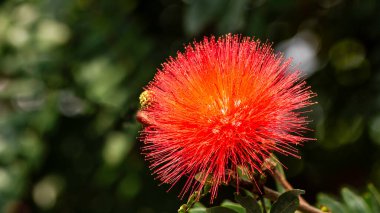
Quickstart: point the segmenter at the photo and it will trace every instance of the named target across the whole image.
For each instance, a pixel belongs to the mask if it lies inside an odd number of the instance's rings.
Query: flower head
[[[142,131],[142,137],[145,143],[143,150],[153,172],[160,181],[173,185],[183,178],[187,180],[181,194],[201,189],[208,182],[208,177],[212,177],[211,199],[215,198],[219,184],[228,183],[235,174],[239,167],[244,167],[245,175],[251,176],[255,173],[261,173],[263,163],[272,152],[298,157],[295,146],[309,139],[301,135],[306,129],[307,121],[302,110],[313,103],[309,99],[314,95],[300,77],[300,72],[290,66],[290,60],[286,60],[280,55],[274,53],[270,45],[245,37],[227,35],[217,40],[213,37],[195,43],[186,47],[184,53],[178,53],[177,58],[170,58],[157,73],[154,79],[146,88],[149,94],[149,103],[141,110],[149,121]],[[204,174],[199,181],[193,179],[199,173]]]

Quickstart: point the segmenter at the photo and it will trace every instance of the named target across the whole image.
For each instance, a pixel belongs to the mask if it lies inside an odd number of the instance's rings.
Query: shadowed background
[[[305,1],[271,0],[171,0],[149,1],[125,0],[104,1],[86,0],[42,0],[28,1],[16,0],[0,2],[0,212],[15,213],[46,212],[90,212],[94,213],[123,212],[151,213],[160,212],[175,212],[182,202],[177,197],[181,187],[175,187],[167,194],[168,185],[158,186],[140,152],[141,144],[136,138],[141,127],[135,120],[135,114],[139,106],[138,97],[144,87],[153,77],[156,70],[167,57],[183,50],[183,44],[201,39],[205,35],[220,35],[231,32],[272,42],[275,49],[294,59],[294,63],[303,70],[309,84],[318,95],[314,100],[320,103],[312,107],[310,127],[316,129],[309,137],[316,137],[319,141],[306,143],[301,149],[302,160],[281,157],[288,168],[286,172],[292,185],[306,190],[306,198],[313,202],[317,193],[321,191],[337,195],[342,186],[350,186],[361,192],[370,181],[380,187],[380,2],[373,0],[360,1],[326,0]],[[230,196],[231,190],[223,186],[217,203],[226,195]]]

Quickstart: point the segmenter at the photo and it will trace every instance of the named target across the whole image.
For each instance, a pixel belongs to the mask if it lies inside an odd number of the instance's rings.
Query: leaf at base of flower
[[[249,196],[244,196],[244,197],[239,194],[235,193],[235,199],[239,204],[245,208],[246,212],[247,213],[261,213],[261,209],[259,205],[255,199],[253,197]]]
[[[203,172],[201,172],[197,173],[194,177],[196,181],[197,179],[197,181],[202,183],[205,182],[207,184],[211,184],[212,182],[212,176],[209,174],[208,176],[207,174]]]
[[[252,179],[253,178],[248,175],[249,174],[249,170],[246,166],[240,165],[238,166],[237,167],[237,174],[240,179],[247,181],[251,181]]]
[[[270,160],[275,163],[275,167],[274,169],[278,171],[283,177],[287,177],[286,176],[282,165],[276,156],[272,153],[270,156]],[[286,192],[286,190],[284,186],[276,179],[275,178],[275,182],[277,191],[281,193]]]
[[[280,196],[277,200],[273,205],[270,212],[273,213],[294,213],[299,206],[299,196],[300,194],[304,194],[304,191],[303,190],[295,189],[283,193]]]

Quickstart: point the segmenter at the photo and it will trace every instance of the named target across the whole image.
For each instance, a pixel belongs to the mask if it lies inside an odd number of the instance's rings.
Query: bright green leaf
[[[236,213],[236,211],[232,210],[232,209],[220,206],[218,206],[216,207],[209,208],[205,211],[208,213]]]
[[[226,200],[220,205],[223,207],[225,207],[235,211],[235,212],[242,213],[246,213],[245,209],[240,205],[237,203],[232,202],[228,200]]]
[[[207,212],[206,208],[202,207],[195,207],[197,208],[193,208],[188,211],[190,213],[206,213]]]
[[[191,209],[188,210],[189,213],[206,213],[206,208],[202,203],[198,202],[196,202]]]

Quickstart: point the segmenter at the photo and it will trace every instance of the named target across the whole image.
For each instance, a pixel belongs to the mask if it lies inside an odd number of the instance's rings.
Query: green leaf
[[[197,203],[196,202],[192,208],[187,211],[190,213],[206,213],[206,209],[204,205],[202,203],[198,202]]]
[[[299,195],[304,193],[304,191],[303,190],[295,189],[283,193],[280,196],[275,203],[274,203],[270,212],[273,213],[294,213],[298,207],[299,205],[299,199],[298,197]]]
[[[208,213],[236,213],[236,211],[232,210],[232,209],[220,206],[218,206],[216,207],[209,208],[205,211]]]
[[[286,177],[285,174],[283,167],[280,162],[274,154],[271,154],[270,157],[269,161],[270,160],[276,164],[275,167],[276,170],[284,177]],[[281,193],[286,192],[286,190],[280,182],[276,179],[275,182],[277,191],[279,191]]]
[[[333,198],[325,194],[319,194],[317,197],[318,203],[327,207],[331,212],[336,213],[345,213],[347,212],[347,208],[341,203]]]
[[[371,212],[369,207],[364,200],[364,199],[347,188],[343,188],[341,191],[341,194],[345,203],[348,208],[349,212],[360,213],[369,213]]]
[[[370,196],[370,203],[372,210],[372,212],[380,212],[380,194],[374,186],[373,184],[369,184],[368,187],[369,192]]]
[[[265,207],[267,209],[271,209],[272,205],[271,201],[269,199],[265,198],[264,199],[264,204],[260,205],[260,207],[261,205],[263,209]]]
[[[261,213],[261,209],[259,205],[256,200],[251,197],[252,196],[246,196],[244,197],[236,193],[235,194],[235,200],[245,208],[247,213]]]
[[[207,208],[200,202],[196,202],[193,207],[194,208],[198,207],[199,208]]]
[[[207,213],[207,212],[206,208],[198,207],[194,208],[193,208],[188,211],[190,213]]]
[[[237,203],[232,202],[228,200],[226,200],[220,205],[223,207],[225,207],[235,211],[235,212],[242,213],[246,213],[245,209],[240,205]]]

